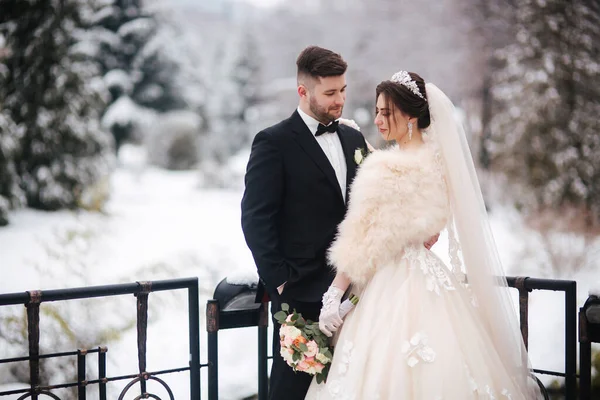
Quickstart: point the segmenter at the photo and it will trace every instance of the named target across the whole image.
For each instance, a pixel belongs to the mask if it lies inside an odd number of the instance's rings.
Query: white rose
[[[293,356],[294,352],[293,349],[290,349],[285,347],[281,347],[280,352],[280,354],[284,360],[285,360],[288,365],[293,365],[297,363],[293,360]]]
[[[297,337],[301,335],[301,331],[297,328],[293,326],[285,325],[287,326],[282,326],[280,329],[280,337],[283,339],[295,340]]]
[[[356,149],[354,153],[354,160],[357,165],[361,163],[363,160],[364,158],[361,149]]]
[[[317,360],[323,364],[327,364],[330,360],[328,357],[321,353],[319,353],[315,356],[316,360]]]

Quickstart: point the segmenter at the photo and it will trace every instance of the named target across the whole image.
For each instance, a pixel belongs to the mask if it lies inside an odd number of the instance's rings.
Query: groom
[[[308,319],[317,321],[321,305],[321,298],[335,276],[326,259],[326,251],[334,238],[337,226],[344,217],[347,206],[349,186],[356,173],[355,150],[366,151],[367,145],[360,132],[345,125],[339,125],[337,120],[341,117],[346,95],[346,63],[340,55],[324,48],[312,46],[303,50],[297,59],[297,92],[299,96],[299,106],[289,118],[258,133],[254,139],[245,177],[246,187],[242,202],[242,226],[246,240],[255,260],[260,278],[260,287],[265,289],[272,302],[271,310],[273,314],[281,310],[281,303],[287,303]],[[294,372],[280,356],[279,325],[274,319],[273,356],[269,396],[271,400],[303,400],[313,377],[305,373]]]

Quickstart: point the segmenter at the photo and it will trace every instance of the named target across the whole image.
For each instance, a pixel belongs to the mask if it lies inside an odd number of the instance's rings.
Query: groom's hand
[[[277,291],[280,296],[283,292],[285,286],[287,282],[287,281],[283,283],[283,284],[278,287],[277,286]]]
[[[424,245],[429,251],[433,246],[438,240],[440,235],[439,233],[438,233],[439,234],[435,235],[428,240],[428,241],[424,243]]]
[[[339,314],[339,309],[344,291],[334,286],[330,286],[326,293],[323,296],[323,305],[320,312],[319,321],[319,328],[326,336],[331,337],[336,330],[340,327],[343,321]]]

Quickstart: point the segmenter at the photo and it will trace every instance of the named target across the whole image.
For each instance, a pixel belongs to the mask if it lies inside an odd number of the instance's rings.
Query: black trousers
[[[304,400],[306,394],[312,380],[313,376],[303,372],[295,372],[283,359],[280,354],[280,348],[279,329],[281,325],[273,318],[274,327],[273,346],[273,361],[270,378],[269,400]],[[321,302],[301,302],[286,298],[285,290],[281,296],[271,294],[271,305],[272,315],[281,310],[281,303],[287,303],[290,307],[290,311],[294,309],[307,319],[317,322],[321,307]]]

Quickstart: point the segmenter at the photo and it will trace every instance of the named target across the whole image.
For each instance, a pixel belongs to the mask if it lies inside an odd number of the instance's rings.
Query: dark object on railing
[[[257,286],[255,284],[245,285],[232,284],[223,279],[217,286],[213,295],[214,299],[208,301],[206,313],[207,317],[208,345],[208,392],[209,400],[218,400],[218,330],[255,326],[258,326],[258,400],[266,400],[268,388],[267,351],[268,303],[255,303]]]
[[[255,302],[255,297],[257,289],[257,284],[232,284],[228,282],[226,277],[216,287],[213,295],[213,299],[218,301],[222,311],[247,310],[252,308],[256,308],[259,304]]]
[[[36,400],[42,395],[55,399],[60,400],[51,390],[61,388],[77,387],[79,400],[86,400],[86,387],[91,384],[99,384],[99,399],[106,400],[106,382],[128,379],[132,381],[121,391],[120,400],[135,383],[140,383],[140,395],[136,398],[160,398],[154,394],[146,392],[146,380],[153,380],[162,384],[172,400],[174,396],[167,384],[155,375],[190,371],[190,400],[200,400],[199,322],[198,278],[193,278],[179,279],[92,287],[5,294],[0,294],[0,306],[22,304],[27,307],[28,325],[29,357],[24,357],[0,360],[0,364],[28,360],[30,364],[30,388],[0,392],[0,397],[7,395],[24,394],[19,399],[30,398]],[[46,302],[133,294],[137,295],[137,321],[139,374],[106,378],[106,347],[101,347],[91,350],[82,348],[75,352],[68,352],[40,355],[39,350],[40,333],[39,328],[39,318],[40,304]],[[187,288],[188,294],[190,353],[189,366],[175,369],[151,372],[146,371],[146,341],[148,296],[152,292]],[[44,386],[40,385],[39,366],[39,359],[77,355],[77,382]],[[86,356],[91,353],[98,353],[99,376],[97,380],[88,380],[86,376]]]
[[[577,399],[577,366],[576,355],[577,343],[576,334],[577,330],[576,317],[576,281],[542,279],[523,277],[507,277],[508,286],[518,289],[519,293],[519,310],[521,330],[525,345],[528,346],[528,300],[529,292],[533,290],[540,290],[565,291],[565,373],[535,369],[532,372],[542,374],[565,377],[565,399],[569,400],[573,400]],[[545,388],[539,380],[534,377],[542,390],[544,397],[548,399],[548,394]]]
[[[583,306],[579,311],[579,331],[580,353],[580,400],[592,400],[592,384],[591,380],[592,362],[592,358],[591,343],[600,343],[600,298],[594,295],[590,295]]]

